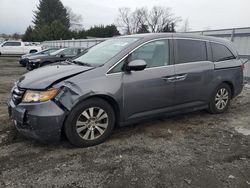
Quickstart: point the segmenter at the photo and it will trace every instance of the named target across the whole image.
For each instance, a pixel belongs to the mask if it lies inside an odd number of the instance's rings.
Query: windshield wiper
[[[79,61],[78,61],[72,60],[74,61],[69,61],[75,64],[82,65],[82,66],[86,66],[93,67],[93,65],[91,65],[91,64]]]

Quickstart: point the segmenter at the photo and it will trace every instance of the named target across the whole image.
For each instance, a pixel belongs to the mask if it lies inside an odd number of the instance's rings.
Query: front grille
[[[25,89],[18,88],[17,86],[13,88],[12,91],[12,99],[15,105],[18,105],[22,100],[22,98],[25,92]]]

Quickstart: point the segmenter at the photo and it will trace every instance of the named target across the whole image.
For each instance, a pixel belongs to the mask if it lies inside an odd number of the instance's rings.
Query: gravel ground
[[[80,149],[72,147],[65,139],[58,144],[44,145],[27,139],[17,133],[13,126],[12,121],[8,118],[7,109],[5,104],[14,81],[25,72],[24,68],[19,66],[16,58],[0,58],[0,187],[144,187],[210,187],[214,188],[231,187],[246,188],[250,186],[250,86],[247,82],[242,94],[233,100],[230,108],[226,113],[219,115],[212,115],[201,111],[153,121],[116,129],[110,139],[104,143],[95,147]]]

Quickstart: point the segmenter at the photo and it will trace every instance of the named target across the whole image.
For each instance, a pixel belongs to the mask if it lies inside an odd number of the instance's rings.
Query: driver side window
[[[169,41],[167,40],[158,40],[156,41],[150,42],[142,46],[136,50],[131,54],[129,58],[129,62],[135,60],[144,60],[147,64],[147,68],[164,66],[169,64]]]
[[[145,68],[158,67],[169,65],[170,61],[169,50],[169,40],[167,39],[163,39],[165,40],[159,40],[147,43],[137,49],[129,55],[127,61],[129,62],[135,60],[143,60],[147,63],[147,67]],[[124,59],[123,61],[114,67],[110,72],[111,73],[123,72],[122,71],[123,65],[124,65],[126,61]]]

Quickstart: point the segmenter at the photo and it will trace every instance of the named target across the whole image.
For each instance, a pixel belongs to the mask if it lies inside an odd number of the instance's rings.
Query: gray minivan
[[[76,58],[71,60],[43,67],[23,75],[16,83],[11,92],[12,96],[8,104],[10,114],[18,131],[27,136],[42,141],[52,141],[59,140],[63,132],[70,142],[79,147],[93,146],[102,142],[110,136],[115,126],[121,126],[133,123],[149,118],[154,118],[165,114],[169,115],[197,110],[206,109],[211,113],[221,113],[227,110],[230,100],[242,91],[243,83],[243,65],[231,43],[225,40],[212,37],[199,36],[183,34],[171,34],[162,33],[158,34],[142,34],[118,37],[107,40],[89,49]]]

